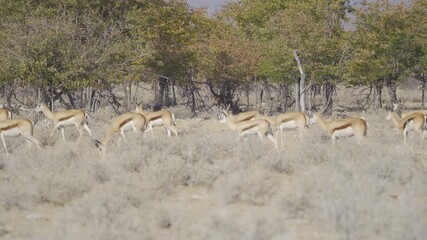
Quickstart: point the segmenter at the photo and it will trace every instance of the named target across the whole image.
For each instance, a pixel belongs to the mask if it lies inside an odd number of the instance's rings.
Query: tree
[[[341,23],[346,20],[346,15],[351,9],[349,5],[349,1],[341,0],[326,0],[322,1],[289,1],[284,9],[278,12],[271,20],[268,26],[272,37],[277,42],[283,42],[282,48],[286,49],[288,62],[294,57],[297,61],[293,60],[295,70],[298,65],[300,77],[294,77],[296,84],[296,102],[299,102],[300,95],[304,100],[305,83],[301,84],[300,80],[305,78],[305,73],[301,71],[304,66],[309,80],[323,85],[323,111],[327,113],[331,112],[333,104],[333,93],[335,89],[335,85],[340,79],[340,72],[342,56],[345,51],[345,34]],[[298,54],[292,54],[296,52],[297,50]],[[303,105],[302,109],[306,109]]]
[[[257,48],[248,39],[241,35],[237,28],[227,21],[225,14],[217,20],[213,26],[212,31],[207,40],[202,44],[198,45],[197,55],[199,74],[201,78],[205,78],[211,92],[216,99],[218,104],[224,106],[229,105],[233,107],[236,106],[239,99],[234,99],[235,91],[244,83],[250,81],[255,74],[258,62]]]
[[[2,82],[18,82],[23,85],[28,85],[42,89],[44,102],[49,102],[57,99],[62,100],[62,95],[67,94],[72,102],[72,92],[86,86],[94,86],[98,88],[107,88],[110,83],[122,83],[144,68],[136,68],[145,52],[145,45],[134,45],[136,39],[129,34],[131,26],[126,17],[128,12],[140,5],[135,1],[114,1],[110,0],[88,1],[64,1],[18,1],[12,4],[19,4],[19,7],[8,4],[2,5],[1,11],[7,11],[11,8],[15,9],[12,17],[1,17],[1,39],[4,44],[0,56],[2,62],[7,67],[0,69],[4,73]],[[15,63],[13,67],[10,63]]]
[[[425,101],[425,96],[427,77],[427,41],[426,43],[427,35],[427,20],[426,16],[427,6],[427,0],[414,0],[411,5],[412,6],[409,13],[409,19],[411,27],[407,29],[407,33],[413,36],[415,45],[416,45],[417,49],[415,52],[417,54],[413,57],[416,59],[416,63],[413,69],[414,73],[414,77],[421,82],[421,91],[422,95],[421,100],[421,107],[424,107]]]
[[[405,78],[410,72],[416,60],[417,48],[413,37],[406,30],[412,28],[408,19],[410,15],[408,6],[404,4],[395,4],[384,0],[380,0],[376,2],[364,2],[356,12],[356,28],[352,44],[352,52],[351,57],[347,63],[347,69],[346,77],[349,82],[355,82],[363,84],[371,83],[375,88],[378,96],[376,106],[381,108],[381,90],[384,83],[387,87],[390,98],[390,104],[397,103],[396,86],[398,80]]]

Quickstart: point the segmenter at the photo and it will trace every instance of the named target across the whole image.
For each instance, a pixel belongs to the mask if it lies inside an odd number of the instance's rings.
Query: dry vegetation
[[[40,123],[36,125],[35,136],[41,140],[42,149],[29,148],[22,138],[6,139],[12,153],[7,159],[1,151],[0,170],[0,239],[299,239],[423,239],[427,234],[427,158],[425,154],[427,146],[423,146],[423,153],[413,153],[402,144],[403,138],[384,119],[386,111],[369,111],[364,114],[369,124],[368,137],[361,147],[354,138],[339,140],[336,146],[331,146],[329,139],[318,125],[313,125],[301,140],[296,132],[286,132],[285,152],[278,156],[269,142],[261,143],[256,135],[240,141],[225,125],[219,125],[216,113],[202,115],[205,119],[184,119],[190,114],[182,109],[174,109],[178,117],[177,125],[183,132],[182,136],[170,138],[159,128],[139,138],[133,133],[128,133],[129,143],[118,149],[115,140],[108,149],[106,156],[102,159],[87,135],[75,143],[78,133],[71,128],[65,133],[70,142],[63,143],[60,131],[56,132],[53,139],[48,136],[51,131]],[[89,124],[95,137],[102,138],[107,121],[113,114],[107,109],[94,114]],[[407,141],[414,148],[418,147],[418,137],[412,133]]]

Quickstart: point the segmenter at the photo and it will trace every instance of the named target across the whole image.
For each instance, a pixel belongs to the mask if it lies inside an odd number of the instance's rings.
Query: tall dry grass
[[[170,138],[159,128],[155,128],[155,134],[147,133],[141,139],[135,133],[127,133],[129,142],[118,149],[115,140],[107,150],[106,156],[102,158],[86,135],[77,144],[77,132],[69,127],[66,132],[69,142],[63,144],[59,131],[50,139],[49,131],[37,125],[35,133],[44,146],[39,150],[28,148],[22,139],[6,139],[12,152],[7,159],[2,151],[0,163],[0,239],[7,239],[362,239],[423,239],[427,234],[427,188],[426,155],[414,153],[404,146],[402,137],[384,120],[385,112],[367,112],[366,116],[369,126],[367,139],[360,145],[352,138],[340,140],[334,147],[319,125],[313,125],[301,139],[296,132],[286,132],[285,151],[279,156],[268,141],[261,143],[257,136],[240,139],[224,125],[220,125],[212,113],[211,120],[177,120],[177,125],[183,132],[182,136]],[[100,113],[90,122],[94,136],[100,139],[105,131],[107,113]],[[408,141],[415,150],[418,146],[418,137],[411,134]]]

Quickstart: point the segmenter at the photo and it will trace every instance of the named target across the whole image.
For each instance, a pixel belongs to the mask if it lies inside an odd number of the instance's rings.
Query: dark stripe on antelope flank
[[[407,124],[409,124],[412,120],[413,122],[413,118],[411,118],[409,119],[403,123],[402,131],[404,128],[406,128]]]
[[[286,119],[282,119],[281,123],[286,123],[287,122],[294,121],[294,119],[290,118],[284,118]]]
[[[333,129],[335,131],[344,129],[351,126],[351,123],[346,123],[348,124],[344,124],[340,126]]]
[[[13,124],[2,128],[0,128],[0,132],[3,131],[9,130],[14,128],[17,127],[18,127],[18,123],[15,123],[17,124]]]
[[[160,115],[156,115],[158,116],[154,116],[149,119],[151,121],[152,121],[162,118],[162,116]]]
[[[246,121],[250,120],[256,116],[249,116],[240,120],[242,121]]]
[[[70,115],[68,116],[64,116],[66,117],[59,118],[59,122],[67,120],[73,117],[74,117],[74,115]]]
[[[258,125],[258,122],[256,122],[254,123],[250,125],[249,125],[241,130],[242,132],[252,128]]]
[[[122,127],[129,122],[133,120],[132,118],[127,118],[129,119],[126,119],[122,122],[120,123],[119,127],[121,128]]]

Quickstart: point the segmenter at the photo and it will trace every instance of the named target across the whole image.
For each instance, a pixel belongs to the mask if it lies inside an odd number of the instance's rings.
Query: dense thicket
[[[410,77],[420,80],[424,97],[427,67],[426,46],[427,24],[427,0],[413,0],[400,4],[384,0],[364,2],[356,5],[351,0],[274,0],[270,1],[244,0],[227,4],[214,16],[209,16],[204,9],[191,9],[184,0],[143,1],[139,0],[48,0],[42,1],[0,0],[0,85],[5,102],[9,105],[14,101],[30,104],[36,101],[52,102],[58,100],[67,105],[93,107],[99,97],[104,97],[115,109],[121,104],[132,104],[131,85],[142,81],[153,83],[155,94],[155,107],[177,104],[175,89],[180,88],[193,112],[205,102],[199,92],[199,85],[206,86],[218,105],[239,105],[236,90],[252,91],[255,85],[266,86],[276,85],[276,89],[286,89],[279,96],[282,109],[293,106],[298,110],[312,109],[312,94],[322,94],[321,111],[331,111],[337,84],[370,87],[376,91],[375,106],[382,107],[381,91],[386,86],[392,103],[397,101],[396,85]],[[125,99],[119,101],[110,90],[119,85],[125,90]],[[291,94],[295,101],[286,101]]]

